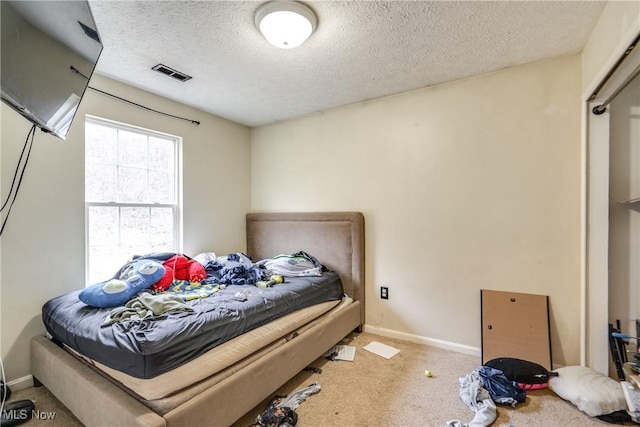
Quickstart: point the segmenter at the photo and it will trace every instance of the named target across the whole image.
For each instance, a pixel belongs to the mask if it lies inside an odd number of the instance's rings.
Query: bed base
[[[313,327],[188,401],[161,416],[75,357],[43,336],[34,337],[31,342],[31,367],[35,384],[43,384],[84,424],[90,426],[138,426],[142,427],[213,426],[229,426],[267,398],[277,389],[352,331],[360,329],[364,321],[364,220],[362,214],[354,212],[339,213],[247,214],[247,237],[249,253],[270,254],[285,253],[289,249],[281,247],[279,241],[285,229],[290,236],[300,236],[300,229],[310,246],[296,246],[296,238],[287,239],[294,247],[316,255],[346,279],[345,290],[355,302],[335,316],[319,322]],[[345,263],[344,254],[348,255]]]
[[[320,355],[360,325],[360,302],[355,302],[332,320],[322,322],[288,342],[267,356],[260,359],[182,405],[162,416],[157,414],[88,366],[43,336],[33,337],[31,345],[32,369],[35,383],[40,383],[47,387],[80,421],[89,426],[129,426],[152,427],[195,426],[199,425],[216,426],[229,426],[273,393],[278,388],[312,362]]]

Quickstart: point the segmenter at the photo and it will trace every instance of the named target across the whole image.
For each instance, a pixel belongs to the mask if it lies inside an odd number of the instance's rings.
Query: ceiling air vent
[[[178,71],[162,64],[159,64],[151,68],[154,70],[176,79],[180,81],[184,82],[192,78],[192,77]]]

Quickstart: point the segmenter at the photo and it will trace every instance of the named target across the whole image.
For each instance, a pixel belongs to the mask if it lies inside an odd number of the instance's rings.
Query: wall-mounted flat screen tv
[[[1,32],[0,71],[2,100],[41,129],[58,137],[65,139],[103,48],[88,1],[12,1],[0,0]]]

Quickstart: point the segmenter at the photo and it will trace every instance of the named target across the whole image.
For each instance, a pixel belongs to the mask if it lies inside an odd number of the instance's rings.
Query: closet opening
[[[623,333],[636,337],[636,319],[640,319],[640,55],[640,34],[620,58],[586,103],[586,148],[585,193],[586,199],[584,220],[585,230],[584,265],[585,285],[583,319],[584,329],[582,363],[610,376],[616,377],[615,367],[609,354],[609,324],[617,325],[618,320]]]

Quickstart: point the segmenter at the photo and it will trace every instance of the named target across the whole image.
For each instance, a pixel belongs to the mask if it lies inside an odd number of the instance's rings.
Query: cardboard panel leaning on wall
[[[548,296],[520,293],[496,291],[483,289],[481,293],[482,319],[482,365],[493,359],[508,357],[524,360],[539,364],[548,370],[552,370],[550,331],[548,303]]]
[[[29,375],[29,341],[32,336],[43,333],[40,311],[42,304],[50,298],[84,286],[84,115],[89,114],[183,137],[183,192],[184,214],[183,251],[188,254],[209,250],[220,252],[242,251],[245,247],[244,214],[250,210],[250,130],[243,126],[114,81],[95,74],[90,85],[155,109],[200,120],[201,126],[161,116],[87,90],[66,142],[38,131],[19,195],[2,238],[1,339],[6,374],[10,381]],[[23,142],[31,124],[3,103],[1,151],[2,173],[2,195],[7,194]]]

